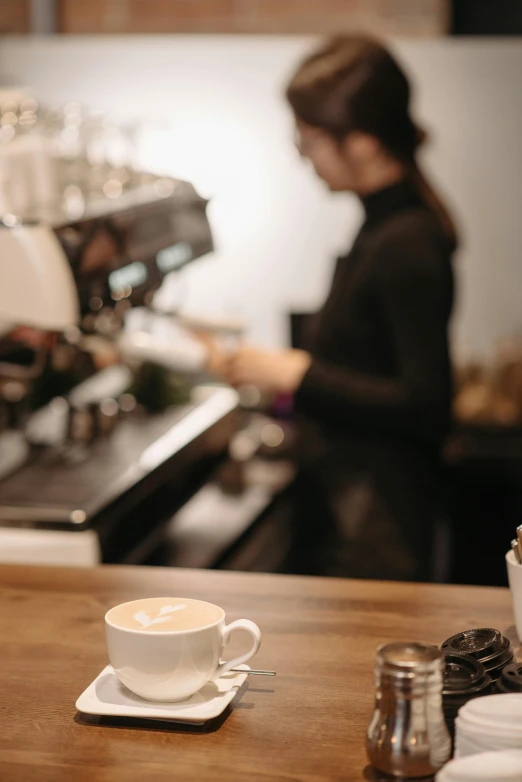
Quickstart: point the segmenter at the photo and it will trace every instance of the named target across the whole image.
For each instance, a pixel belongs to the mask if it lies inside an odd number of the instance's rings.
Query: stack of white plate
[[[522,782],[522,750],[504,750],[466,757],[454,760],[447,764],[436,776],[436,782]]]
[[[460,709],[455,723],[456,731],[456,742],[455,757],[459,758],[480,753],[496,750],[518,749],[522,748],[522,693],[491,695],[471,700]]]

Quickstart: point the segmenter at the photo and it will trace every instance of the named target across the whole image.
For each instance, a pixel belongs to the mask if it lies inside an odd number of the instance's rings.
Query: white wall
[[[214,261],[197,263],[187,271],[189,308],[242,314],[251,320],[251,338],[274,345],[285,340],[285,311],[319,304],[328,284],[332,257],[349,243],[361,214],[352,198],[328,195],[299,159],[292,145],[292,123],[282,97],[285,81],[301,54],[313,43],[310,39],[277,37],[166,37],[23,39],[0,40],[0,78],[5,82],[32,86],[43,102],[59,102],[75,99],[124,119],[145,119],[149,123],[141,155],[147,166],[192,180],[203,194],[212,196],[211,216],[219,251]],[[521,213],[522,136],[522,43],[514,41],[445,40],[398,43],[397,49],[417,81],[419,116],[436,137],[427,154],[427,164],[455,207],[465,233],[465,248],[458,261],[461,295],[455,326],[455,342],[460,353],[481,353],[489,350],[499,336],[522,329],[520,294],[522,287],[522,217]]]

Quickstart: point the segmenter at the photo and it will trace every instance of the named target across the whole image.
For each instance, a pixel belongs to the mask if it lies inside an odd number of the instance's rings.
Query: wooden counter
[[[407,639],[438,643],[457,631],[479,626],[496,626],[514,639],[509,592],[502,589],[415,585],[211,572],[107,567],[92,571],[2,566],[0,570],[0,717],[0,781],[7,782],[150,782],[172,780],[247,782],[336,782],[362,779],[366,764],[365,733],[373,702],[373,665],[375,648],[380,642]],[[255,667],[277,669],[276,679],[251,678],[224,721],[201,728],[164,727],[152,723],[107,725],[100,719],[77,714],[74,701],[106,664],[103,617],[108,608],[123,601],[154,595],[188,596],[216,602],[225,608],[229,620],[246,616],[259,624],[265,637]]]

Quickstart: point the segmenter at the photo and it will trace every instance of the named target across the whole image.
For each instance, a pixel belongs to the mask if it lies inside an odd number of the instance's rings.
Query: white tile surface
[[[0,76],[4,84],[30,85],[44,102],[62,102],[75,99],[119,117],[146,122],[141,148],[142,164],[190,179],[205,194],[212,197],[210,212],[218,248],[216,259],[187,267],[187,305],[190,311],[243,316],[250,321],[250,337],[265,344],[281,344],[288,334],[284,314],[291,308],[313,308],[321,302],[329,282],[332,255],[348,246],[360,217],[359,209],[349,197],[331,197],[298,158],[292,143],[292,121],[282,95],[287,78],[314,40],[306,37],[148,36],[61,37],[0,39]],[[425,158],[431,172],[457,210],[465,241],[457,265],[462,284],[455,330],[457,348],[463,353],[488,351],[499,336],[521,329],[520,292],[522,285],[520,204],[522,200],[522,145],[519,138],[522,125],[522,40],[513,39],[444,39],[396,42],[397,49],[417,84],[418,117],[434,135]]]

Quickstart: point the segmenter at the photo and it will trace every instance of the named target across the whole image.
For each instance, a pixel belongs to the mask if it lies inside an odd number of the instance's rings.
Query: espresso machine
[[[160,538],[163,527],[205,481],[223,454],[234,431],[238,397],[232,389],[210,383],[204,372],[204,347],[175,321],[175,311],[156,312],[155,296],[165,277],[213,251],[205,201],[188,182],[144,174],[138,185],[74,204],[46,206],[20,217],[5,213],[0,224],[0,561],[95,565],[98,561],[142,563]]]

